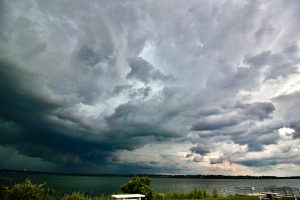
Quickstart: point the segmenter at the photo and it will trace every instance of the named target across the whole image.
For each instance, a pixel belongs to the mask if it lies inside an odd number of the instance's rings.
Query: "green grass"
[[[186,191],[173,191],[166,194],[166,199],[201,199],[206,198],[213,195],[210,195],[206,190],[196,189],[192,189],[194,190]]]
[[[216,198],[220,197],[220,196],[219,192],[217,188],[214,188],[210,191],[208,191],[200,189],[194,189],[187,191],[174,191],[167,193],[166,192],[165,199],[203,199],[212,198],[216,199]],[[161,197],[160,199],[157,200],[161,200]]]
[[[256,196],[228,196],[226,197],[222,197],[214,198],[210,197],[205,199],[206,200],[258,200],[258,197]]]

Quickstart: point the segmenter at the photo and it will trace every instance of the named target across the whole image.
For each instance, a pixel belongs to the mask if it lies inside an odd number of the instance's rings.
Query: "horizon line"
[[[0,169],[0,173],[5,172],[27,173],[46,174],[59,175],[63,175],[84,176],[129,176],[127,177],[134,176],[147,176],[168,177],[180,177],[185,178],[183,177],[190,178],[198,178],[202,177],[209,178],[219,178],[217,177],[226,178],[276,178],[285,178],[300,179],[300,175],[298,176],[279,176],[259,175],[227,175],[217,174],[219,175],[211,174],[169,174],[163,173],[165,174],[147,173],[95,173],[75,172],[63,172],[43,171],[29,170],[23,169],[25,170],[11,169]]]

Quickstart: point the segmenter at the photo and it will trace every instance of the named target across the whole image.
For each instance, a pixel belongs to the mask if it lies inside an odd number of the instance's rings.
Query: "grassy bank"
[[[218,191],[215,187],[213,190],[208,192],[208,191],[200,189],[194,189],[187,191],[172,191],[165,194],[163,193],[157,193],[154,195],[154,199],[159,199],[157,200],[164,199],[196,199],[217,198],[220,196]]]
[[[0,187],[0,199],[5,200],[66,200],[111,200],[111,195],[91,196],[86,195],[78,192],[76,192],[69,194],[62,194],[56,191],[52,188],[47,187],[46,185],[40,184],[34,184],[29,180],[14,185],[10,187]],[[167,193],[155,192],[153,196],[153,200],[181,199],[194,199],[217,200],[258,200],[258,197],[233,196],[227,197],[221,197],[217,189],[213,189],[212,191],[209,191],[198,189],[182,192],[174,191]]]

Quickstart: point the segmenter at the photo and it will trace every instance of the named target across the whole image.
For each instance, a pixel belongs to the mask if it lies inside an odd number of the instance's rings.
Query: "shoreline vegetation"
[[[125,193],[136,193],[145,194],[146,197],[142,199],[144,200],[194,200],[198,199],[205,200],[258,200],[258,196],[224,196],[220,194],[218,188],[213,188],[209,191],[201,189],[194,189],[186,191],[171,191],[165,193],[157,191],[153,191],[151,184],[151,177],[143,177],[135,176],[125,184],[121,185],[121,190]],[[80,192],[62,193],[57,191],[53,188],[49,187],[45,184],[34,184],[31,180],[27,179],[23,182],[19,183],[9,186],[0,186],[0,199],[3,200],[113,200],[111,196],[113,194],[105,195],[92,196]],[[282,198],[282,200],[290,200],[292,199],[286,198]]]
[[[177,175],[171,174],[104,174],[84,173],[73,173],[53,172],[29,171],[25,170],[18,170],[0,169],[0,174],[3,173],[14,173],[33,174],[37,174],[54,175],[75,176],[93,176],[98,177],[96,176],[102,177],[109,176],[124,177],[143,176],[147,176],[153,178],[193,178],[200,179],[198,178],[213,179],[300,179],[300,176],[287,176],[283,177],[273,176],[260,176],[240,175],[191,175],[175,174]]]
[[[49,187],[45,184],[36,184],[28,179],[23,182],[14,184],[14,185],[8,187],[6,186],[0,186],[0,199],[5,200],[59,200],[112,200],[111,195],[106,195],[90,196],[83,193],[78,192],[74,192],[67,194],[61,193],[52,188]],[[221,200],[257,200],[257,197],[251,197],[243,196],[245,197],[232,196],[222,197],[216,188],[214,188],[210,191],[199,189],[195,189],[187,191],[171,191],[166,193],[160,192],[153,192],[153,194],[150,198],[146,196],[145,200],[165,200],[169,199],[172,200],[179,199],[181,200],[186,199]],[[130,182],[127,183],[121,186],[123,187]]]

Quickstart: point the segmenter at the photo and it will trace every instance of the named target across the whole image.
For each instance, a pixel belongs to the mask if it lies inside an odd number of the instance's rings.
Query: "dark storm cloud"
[[[211,143],[221,142],[225,140],[231,140],[236,144],[243,145],[247,145],[248,152],[259,152],[264,150],[264,145],[268,145],[275,144],[280,140],[278,133],[277,133],[279,128],[282,128],[283,124],[280,122],[275,122],[259,125],[255,125],[252,121],[246,123],[246,122],[233,127],[226,127],[221,129],[205,131],[201,131],[197,133],[199,137],[198,139],[194,139],[193,141],[198,144],[191,149],[191,151],[199,146],[206,151],[212,152],[220,147],[211,145]]]
[[[119,85],[114,75],[119,73],[113,65],[117,65],[118,60],[115,56],[113,40],[105,19],[101,18],[97,23],[103,28],[90,27],[89,23],[76,24],[83,30],[80,41],[76,42],[75,50],[67,57],[63,57],[64,63],[70,63],[72,67],[65,71],[62,66],[61,56],[67,54],[67,49],[59,55],[59,50],[49,66],[47,63],[35,64],[54,68],[56,60],[60,60],[57,70],[57,75],[55,70],[48,71],[45,77],[42,70],[32,74],[26,69],[33,63],[23,62],[21,66],[15,66],[9,62],[5,62],[1,57],[1,132],[4,132],[1,138],[1,145],[10,146],[18,150],[20,154],[38,158],[63,165],[69,166],[92,165],[99,163],[107,163],[107,159],[113,151],[120,149],[132,150],[152,140],[153,134],[158,141],[165,137],[165,131],[155,127],[151,124],[128,121],[128,124],[124,124],[124,131],[121,126],[101,128],[96,127],[91,120],[85,119],[75,111],[74,104],[94,104],[100,95],[110,94],[113,90],[106,92],[107,85],[114,89],[114,84]],[[16,24],[12,23],[14,29],[22,28],[24,38],[29,31],[33,37],[28,34],[28,41],[21,41],[21,54],[27,61],[41,53],[46,48],[36,48],[35,44],[39,45],[38,37],[33,30],[37,25],[26,17],[20,17]],[[62,20],[58,23],[64,23],[65,33],[54,38],[52,43],[48,45],[47,50],[66,34],[70,40],[74,38],[70,34],[77,28],[74,24]],[[58,18],[62,19],[60,9],[66,6],[63,2],[61,7],[51,3],[47,9],[37,3],[46,15],[56,13]],[[120,23],[130,23],[135,21],[135,12],[129,12],[119,19],[119,15],[112,15],[110,20]],[[129,97],[136,96],[147,97],[152,88],[147,87],[135,89],[127,93]],[[153,79],[167,78],[158,70],[154,70],[150,73]],[[143,42],[137,34],[130,45],[141,45]],[[121,9],[123,5],[113,7],[117,13],[125,13],[116,10]],[[74,15],[73,11],[66,9],[66,15]],[[56,23],[48,23],[52,28],[57,29]],[[28,1],[27,8],[33,10],[32,4]],[[6,48],[5,43],[1,43],[1,52]],[[132,143],[124,142],[124,140],[128,140],[132,136]],[[0,32],[7,36],[7,30]],[[130,89],[129,87],[125,87],[120,91]],[[115,140],[111,141],[111,136],[115,136]],[[25,48],[27,42],[32,43]],[[102,35],[96,38],[96,33]],[[131,20],[125,22],[129,16]],[[134,39],[138,40],[142,43],[137,43]],[[108,85],[109,79],[113,83]]]
[[[196,117],[203,116],[209,116],[221,114],[226,112],[225,111],[224,108],[220,107],[216,107],[212,106],[213,107],[206,107],[202,108],[197,111],[195,111],[192,113],[190,114]]]
[[[192,126],[191,130],[193,131],[197,131],[214,130],[219,129],[230,126],[233,126],[239,123],[241,120],[237,118],[219,118],[215,119],[204,119],[197,123]]]
[[[136,105],[126,104],[122,104],[116,108],[114,113],[106,118],[106,121],[112,131],[109,137],[116,135],[113,137],[125,137],[123,138],[130,137],[134,138],[137,137],[145,137],[145,140],[151,140],[151,137],[154,137],[155,140],[163,140],[180,137],[178,133],[167,130],[160,128],[159,124],[151,124],[150,121],[145,121],[139,117],[145,114],[142,109]]]
[[[243,131],[239,134],[235,135],[232,135],[232,139],[235,143],[245,145],[247,145],[249,151],[260,151],[264,149],[264,145],[276,144],[280,138],[278,134],[277,135],[278,129],[282,127],[282,123],[278,122],[274,122],[266,125],[255,126],[251,126],[252,123],[248,124],[248,125],[243,127]]]
[[[38,85],[32,82],[33,78],[33,75],[27,74],[13,65],[2,60],[1,61],[0,72],[1,88],[1,96],[0,100],[1,106],[0,113],[2,117],[1,123],[1,127],[5,134],[9,134],[9,137],[1,137],[1,144],[5,146],[10,145],[14,146],[18,151],[26,155],[36,157],[41,157],[44,159],[52,161],[57,161],[61,158],[52,158],[56,156],[59,157],[65,152],[72,152],[73,145],[79,146],[80,140],[62,135],[57,131],[53,130],[51,122],[47,120],[48,115],[55,109],[60,107],[63,105],[37,94],[32,94],[31,87],[36,86],[35,89],[39,90]],[[26,82],[26,87],[22,84]],[[6,70],[8,66],[10,70]]]
[[[191,129],[193,131],[202,131],[215,130],[219,130],[223,128],[234,126],[238,124],[247,120],[257,119],[260,120],[268,119],[275,109],[275,107],[272,103],[268,102],[255,102],[257,103],[247,104],[238,103],[233,109],[238,111],[238,113],[233,116],[229,116],[225,114],[216,115],[215,117],[210,117],[208,114],[206,118],[201,119],[201,121],[193,125]],[[228,108],[228,113],[233,108]]]
[[[3,59],[0,60],[1,92],[1,114],[4,116],[13,118],[14,117],[18,117],[19,112],[31,114],[31,113],[39,115],[45,114],[45,111],[53,109],[63,105],[62,103],[43,95],[43,93],[38,86],[39,83],[34,78],[35,75],[27,72],[17,67],[13,64]],[[26,116],[20,116],[21,118]]]
[[[33,170],[44,171],[45,169],[49,169],[49,166],[53,171],[57,171],[60,170],[59,166],[49,162],[43,161],[41,159],[37,158],[28,157],[18,153],[15,149],[12,148],[0,147],[0,160],[2,164],[2,167],[6,169],[16,169],[20,170],[29,169]]]
[[[276,144],[280,138],[279,137],[277,133],[278,129],[282,127],[282,123],[274,123],[276,124],[271,125],[256,127],[251,128],[247,133],[243,135],[243,134],[238,137],[234,138],[234,142],[241,144],[247,144],[248,146],[249,151],[261,151],[264,147],[264,145]]]
[[[264,166],[275,165],[279,163],[275,161],[273,157],[272,159],[256,159],[250,160],[250,159],[246,161],[240,162],[240,164],[241,164],[252,167],[254,166],[256,167],[260,166]]]
[[[189,150],[191,150],[191,152],[202,155],[206,155],[206,154],[210,153],[209,146],[207,145],[202,144],[198,144],[198,145],[193,147]]]
[[[274,111],[275,110],[275,106],[272,103],[268,102],[255,102],[257,103],[247,104],[241,104],[236,107],[241,109],[240,113],[243,115],[251,117],[254,117],[260,120],[263,120],[269,118]]]
[[[266,157],[262,157],[250,159],[248,159],[244,161],[236,161],[235,159],[235,162],[248,166],[257,166],[255,167],[262,166],[275,166],[279,164],[284,164],[288,162],[288,163],[299,164],[300,162],[300,160],[298,156],[288,151],[283,153],[285,153],[285,155],[274,155]]]
[[[7,1],[0,2],[0,54],[0,158],[6,159],[5,153],[12,154],[15,161],[9,161],[11,167],[22,159],[27,166],[31,158],[36,168],[40,164],[46,168],[67,169],[84,168],[88,170],[104,168],[118,172],[139,171],[189,173],[199,173],[199,163],[206,162],[215,169],[207,168],[208,172],[213,171],[224,161],[237,162],[255,169],[274,163],[290,164],[299,162],[296,153],[299,137],[299,95],[297,91],[299,71],[299,31],[296,25],[299,20],[299,3],[292,1],[283,3],[279,0],[271,1],[196,1],[190,2],[172,1],[124,1],[120,2],[108,1],[40,1],[30,0],[23,2]],[[291,137],[284,137],[277,130],[285,126],[296,130]],[[253,159],[252,153],[260,153],[269,160],[264,163],[262,158]],[[277,157],[267,155],[273,149],[278,148]],[[154,157],[154,149],[164,156]],[[287,148],[285,140],[289,140],[291,148]],[[220,158],[211,157],[217,152]],[[285,152],[289,154],[289,158],[284,159]],[[255,161],[263,163],[255,166]]]
[[[173,133],[164,130],[150,124],[135,122],[130,121],[130,115],[138,110],[135,106],[120,106],[112,116],[108,117],[108,121],[112,126],[110,130],[102,130],[102,136],[92,136],[91,130],[86,128],[84,124],[79,120],[73,120],[70,116],[60,117],[57,111],[65,106],[63,103],[43,97],[41,93],[32,93],[32,88],[34,85],[37,92],[40,88],[35,82],[32,74],[28,74],[12,64],[1,60],[0,70],[1,96],[0,101],[1,107],[0,111],[1,117],[1,122],[0,126],[2,135],[0,142],[2,146],[10,146],[16,149],[20,153],[27,156],[34,157],[62,165],[69,166],[94,165],[98,163],[105,163],[111,152],[117,149],[123,149],[132,150],[139,146],[148,142],[154,138],[156,140],[163,140],[173,136]],[[59,117],[63,122],[67,121],[71,121],[76,124],[75,128],[65,126],[58,121],[52,121],[52,117]],[[69,132],[77,133],[74,136],[66,134]],[[123,142],[131,139],[132,143]],[[114,137],[114,141],[111,141],[111,137]],[[22,84],[26,82],[26,85]]]

